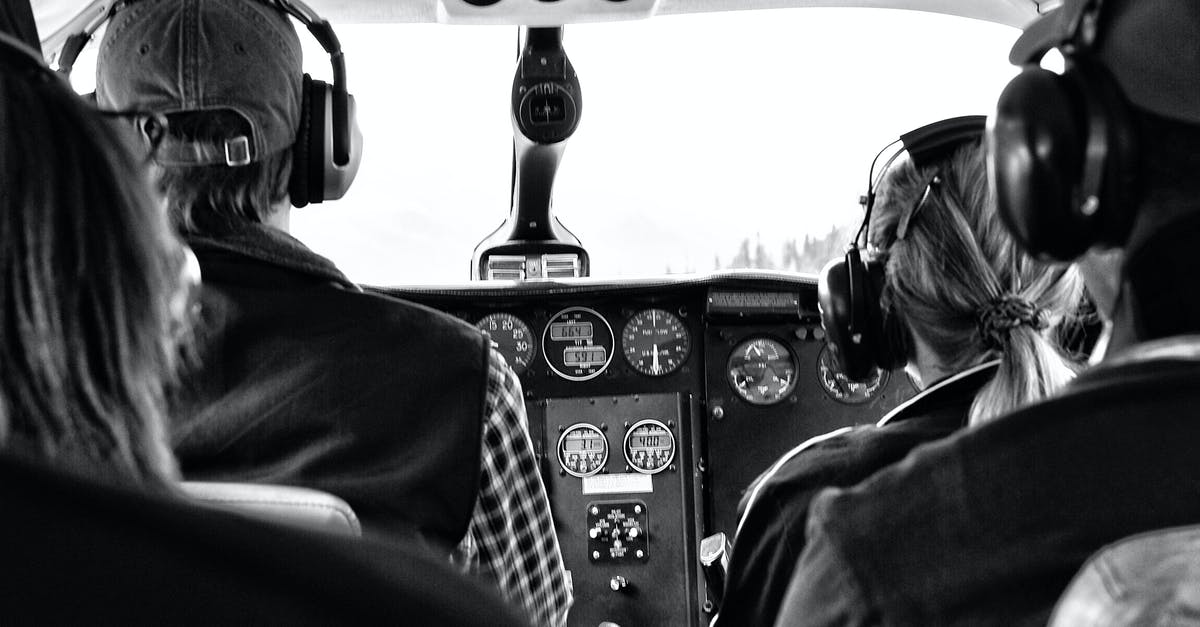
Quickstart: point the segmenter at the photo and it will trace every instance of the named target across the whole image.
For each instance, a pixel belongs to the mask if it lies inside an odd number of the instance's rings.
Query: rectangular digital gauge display
[[[665,450],[670,448],[669,441],[665,437],[660,435],[646,436],[637,436],[635,435],[630,437],[630,448],[634,450],[648,450],[652,449],[659,450]]]
[[[560,341],[574,340],[578,339],[585,340],[590,340],[593,336],[593,331],[591,322],[575,322],[573,323],[552,323],[550,326],[550,336],[551,340]]]
[[[564,365],[582,367],[603,366],[606,361],[606,352],[603,346],[586,346],[584,347],[568,347],[564,349],[563,358]]]
[[[563,443],[563,450],[567,452],[577,452],[602,450],[605,446],[601,439],[593,437],[573,437],[569,435]]]

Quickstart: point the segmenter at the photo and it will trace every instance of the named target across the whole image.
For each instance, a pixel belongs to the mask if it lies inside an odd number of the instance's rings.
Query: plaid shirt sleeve
[[[477,569],[485,577],[492,580],[506,598],[521,604],[538,625],[563,626],[573,599],[568,583],[552,518],[547,493],[538,469],[529,432],[520,382],[499,353],[492,349],[489,365],[482,443],[480,492],[467,533],[457,552],[468,568]]]

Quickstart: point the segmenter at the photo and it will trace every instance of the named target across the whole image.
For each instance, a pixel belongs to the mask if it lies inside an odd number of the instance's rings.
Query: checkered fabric
[[[537,625],[564,626],[573,598],[567,580],[546,491],[536,461],[530,437],[520,381],[497,351],[491,350],[482,437],[480,491],[467,534],[458,548],[458,561],[492,581],[507,598],[522,605]]]

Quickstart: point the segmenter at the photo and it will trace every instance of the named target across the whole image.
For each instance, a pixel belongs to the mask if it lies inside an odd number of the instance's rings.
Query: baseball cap
[[[1019,65],[1036,62],[1049,50],[1068,42],[1086,9],[1101,1],[1103,5],[1096,27],[1096,37],[1091,46],[1092,56],[1105,66],[1115,78],[1128,100],[1138,108],[1161,116],[1200,125],[1200,3],[1195,0],[1065,0],[1061,7],[1032,23],[1018,39],[1010,52],[1010,62]]]
[[[297,32],[285,14],[264,4],[242,0],[138,0],[114,14],[98,50],[96,99],[103,108],[144,110],[167,115],[185,112],[233,112],[245,120],[249,131],[218,142],[190,142],[173,136],[165,140],[156,153],[156,160],[166,165],[245,165],[293,145],[300,120],[302,74],[302,52]]]

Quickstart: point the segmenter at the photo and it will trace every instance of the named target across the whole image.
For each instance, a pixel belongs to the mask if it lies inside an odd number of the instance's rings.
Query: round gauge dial
[[[624,440],[624,455],[629,466],[641,474],[657,474],[669,466],[674,458],[676,447],[674,435],[661,421],[650,419],[636,422],[626,433]]]
[[[488,335],[498,351],[503,355],[510,366],[517,375],[523,374],[535,356],[535,340],[531,328],[514,315],[506,313],[493,313],[480,320],[476,326]]]
[[[865,381],[851,381],[843,372],[827,344],[820,353],[817,364],[817,375],[822,388],[826,394],[836,401],[846,404],[862,404],[870,401],[887,386],[890,376],[890,372],[876,367]]]
[[[779,402],[785,398],[794,390],[796,382],[796,371],[795,362],[791,353],[785,345],[774,339],[760,337],[743,342],[735,348],[727,364],[728,381],[741,398],[752,404],[759,405],[770,405]]]
[[[690,350],[690,340],[689,335],[682,321],[676,315],[661,309],[648,309],[635,314],[627,323],[622,334],[622,350],[627,361],[637,372],[650,376],[664,376],[677,370],[687,358]]]
[[[592,309],[581,307],[572,307],[563,310],[552,316],[543,333],[542,342],[543,354],[552,371],[564,379],[575,381],[585,381],[600,375],[611,362],[615,341],[611,327],[601,315]]]
[[[608,455],[608,441],[600,430],[588,423],[578,423],[566,429],[559,438],[557,446],[557,455],[561,468],[567,473],[577,477],[596,475],[607,463]]]

